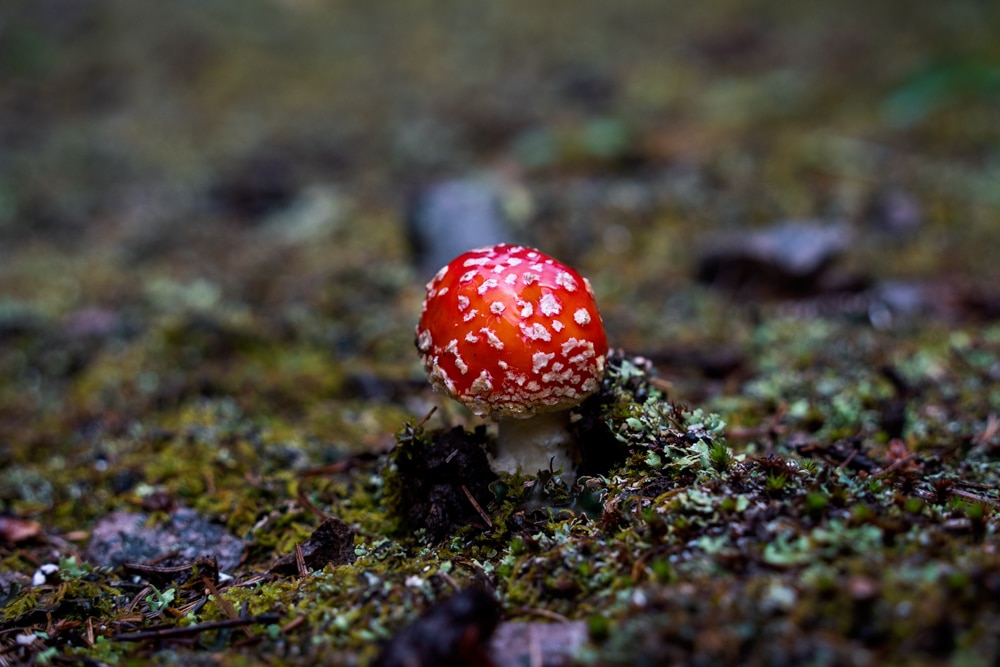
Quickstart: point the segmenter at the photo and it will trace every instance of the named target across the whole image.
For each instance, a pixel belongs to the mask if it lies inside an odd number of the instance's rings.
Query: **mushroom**
[[[608,351],[607,339],[590,284],[574,270],[533,248],[504,244],[467,251],[442,268],[427,285],[427,293],[415,338],[431,385],[468,407],[474,414],[499,422],[499,434],[491,465],[496,472],[535,474],[540,470],[561,469],[563,480],[572,481],[579,458],[579,450],[569,430],[569,411],[600,387]]]

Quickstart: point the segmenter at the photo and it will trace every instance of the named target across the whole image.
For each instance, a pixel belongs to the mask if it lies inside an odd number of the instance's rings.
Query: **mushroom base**
[[[569,410],[562,410],[539,414],[527,419],[512,418],[500,420],[495,454],[489,457],[491,468],[499,473],[535,475],[541,470],[563,471],[558,475],[563,482],[571,483],[575,478],[580,457],[578,448],[569,428]]]

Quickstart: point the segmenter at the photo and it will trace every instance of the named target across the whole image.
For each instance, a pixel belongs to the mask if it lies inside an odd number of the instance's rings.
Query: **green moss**
[[[0,70],[16,92],[30,76],[28,105],[0,105],[0,120],[15,135],[0,180],[0,519],[37,520],[42,535],[2,534],[0,655],[14,662],[184,663],[365,664],[385,639],[457,588],[482,584],[495,590],[508,620],[535,620],[546,611],[589,623],[587,657],[597,663],[758,664],[990,664],[996,662],[1000,480],[1000,329],[996,322],[996,126],[981,83],[962,80],[998,58],[994,5],[968,2],[915,14],[900,28],[897,8],[866,3],[845,32],[845,8],[767,11],[766,40],[735,2],[687,13],[653,3],[599,3],[475,15],[410,3],[357,10],[344,3],[219,3],[206,12],[177,2],[150,18],[127,3],[97,2],[54,23],[15,9]],[[441,429],[472,420],[422,387],[411,332],[422,294],[397,209],[406,183],[526,149],[534,163],[499,194],[518,234],[579,265],[593,284],[614,344],[656,358],[662,378],[638,358],[621,359],[574,422],[593,464],[576,486],[504,476],[475,498],[486,515],[438,536],[404,523],[399,461],[430,445]],[[211,600],[195,571],[149,589],[126,574],[63,560],[63,579],[27,586],[39,565],[83,550],[93,525],[112,510],[148,507],[158,521],[176,505],[191,506],[246,541],[245,560]],[[707,234],[797,217],[851,219],[856,235],[817,293],[777,302],[691,284],[692,270]],[[266,575],[274,559],[294,552],[321,520],[317,513],[337,515],[355,529],[356,562],[298,576]],[[225,620],[224,600],[248,614],[277,613],[279,621],[171,640],[130,642],[115,635]],[[887,83],[890,89],[934,91],[904,126],[883,130]],[[915,208],[917,233],[897,230],[878,202],[898,192]],[[530,53],[553,91],[539,93],[507,67],[510,53]],[[955,50],[959,34],[965,64],[906,73],[909,66]],[[915,308],[878,308],[901,280],[914,280]],[[259,215],[242,208],[260,194],[259,169],[278,209]],[[791,56],[795,72],[774,73],[761,42]],[[160,58],[165,36],[183,35],[182,58]],[[150,100],[172,100],[149,132]],[[649,57],[666,42],[692,58]],[[443,408],[418,428],[431,404]]]

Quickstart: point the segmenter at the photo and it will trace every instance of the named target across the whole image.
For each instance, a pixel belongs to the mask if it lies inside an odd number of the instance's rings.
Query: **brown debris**
[[[7,516],[0,516],[0,541],[11,543],[18,543],[39,537],[42,533],[42,529],[41,524],[36,521]]]
[[[330,517],[322,522],[305,542],[296,546],[296,551],[280,558],[269,570],[270,574],[287,575],[302,575],[302,569],[320,570],[328,564],[339,565],[354,563],[356,557],[353,540],[354,530],[338,517]]]

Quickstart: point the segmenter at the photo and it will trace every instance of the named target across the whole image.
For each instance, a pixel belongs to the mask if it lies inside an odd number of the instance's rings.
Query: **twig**
[[[261,615],[239,618],[233,618],[225,620],[205,623],[193,626],[177,627],[156,630],[122,634],[117,634],[112,637],[112,641],[143,641],[149,639],[163,639],[184,637],[208,631],[240,627],[256,624],[272,624],[280,621],[280,616],[276,613],[266,613]]]
[[[471,492],[466,485],[462,484],[461,488],[469,501],[484,521],[489,528],[493,528],[493,523],[489,517],[473,496]]]
[[[212,595],[215,601],[226,615],[232,620],[240,618],[232,604],[220,594],[214,583],[207,577],[203,577],[202,580],[209,593]],[[252,633],[249,628],[243,626],[243,630],[247,637],[252,637]]]
[[[172,575],[194,569],[196,567],[201,567],[212,575],[213,580],[218,578],[218,564],[215,558],[200,557],[191,562],[175,566],[158,566],[153,563],[163,561],[163,557],[149,563],[127,562],[122,565],[125,574],[136,575],[148,580],[156,579],[160,580],[171,579]]]
[[[462,589],[459,583],[452,577],[448,574],[440,571],[435,574],[441,577],[453,587],[456,592],[460,592]]]
[[[636,559],[631,569],[631,579],[633,583],[638,583],[640,575],[646,567],[646,563],[650,557],[670,551],[668,545],[659,545],[647,550]]]
[[[877,476],[883,476],[909,462],[916,458],[916,453],[911,453],[894,461],[880,472]]]
[[[283,626],[282,626],[280,630],[282,634],[285,634],[306,622],[306,616],[298,616]]]
[[[836,468],[843,470],[842,469],[846,468],[855,457],[858,453],[859,449],[853,449],[850,453]]]
[[[322,477],[345,472],[362,465],[366,462],[374,462],[378,460],[378,457],[369,452],[362,452],[331,464],[310,468],[303,470],[298,474],[299,478]]]
[[[570,623],[569,619],[561,614],[548,610],[539,608],[527,607],[516,609],[512,614],[512,616],[532,615],[560,622],[561,623]]]
[[[987,417],[983,430],[974,436],[972,440],[973,444],[980,445],[985,445],[1000,432],[1000,420],[996,413],[991,412]]]
[[[437,406],[432,406],[428,413],[416,423],[416,427],[421,427],[434,415],[437,410]]]
[[[300,504],[323,521],[324,521],[332,517],[331,516],[317,507],[316,505],[309,500],[305,493],[305,489],[300,486],[297,493],[297,499]]]
[[[949,490],[952,495],[977,502],[981,502],[990,504],[994,506],[1000,506],[1000,501],[990,498],[981,496],[962,490],[952,488]]]
[[[302,548],[300,543],[295,543],[295,561],[299,576],[304,578],[308,575],[308,571],[306,565]]]

